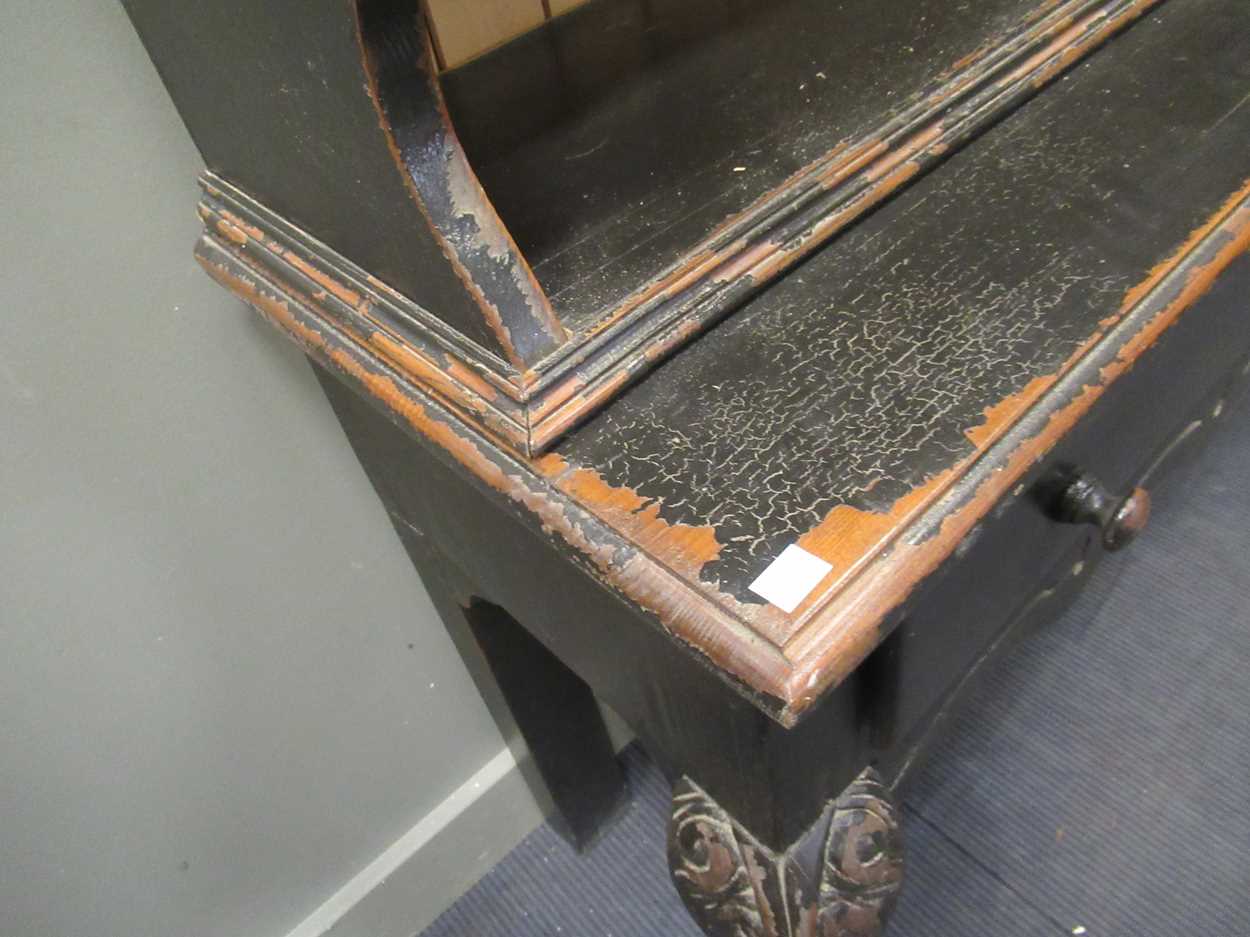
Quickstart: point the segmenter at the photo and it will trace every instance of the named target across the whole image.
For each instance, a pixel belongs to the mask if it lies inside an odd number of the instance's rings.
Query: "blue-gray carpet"
[[[949,734],[912,783],[905,803],[909,877],[889,937],[1084,935],[1244,937],[1250,934],[1250,577],[1250,414],[1244,406],[1235,411],[1196,463],[1165,480],[1149,530],[1127,553],[1107,560],[1066,616],[1020,645],[979,685]],[[538,829],[425,932],[424,937],[700,937],[669,885],[663,852],[670,791],[659,773],[634,746],[625,755],[634,803],[588,857],[578,858],[548,826]]]

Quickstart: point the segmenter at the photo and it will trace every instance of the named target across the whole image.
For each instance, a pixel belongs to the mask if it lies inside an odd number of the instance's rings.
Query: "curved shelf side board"
[[[364,65],[382,128],[416,200],[447,255],[507,353],[508,360],[522,372],[564,343],[568,337],[530,268],[487,197],[458,140],[444,102],[428,23],[410,0],[357,0],[356,9]]]

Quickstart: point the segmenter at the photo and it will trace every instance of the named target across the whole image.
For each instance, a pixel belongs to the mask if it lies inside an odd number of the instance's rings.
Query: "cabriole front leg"
[[[882,933],[903,881],[903,847],[900,814],[890,792],[870,767],[828,804],[812,827],[782,854],[765,847],[689,778],[682,778],[675,786],[668,840],[668,858],[673,881],[688,910],[709,937],[873,937]]]

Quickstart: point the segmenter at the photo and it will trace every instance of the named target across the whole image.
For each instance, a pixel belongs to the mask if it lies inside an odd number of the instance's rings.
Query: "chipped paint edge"
[[[196,259],[211,277],[244,301],[321,364],[359,391],[402,429],[428,443],[486,487],[538,522],[547,536],[561,539],[580,556],[585,567],[600,583],[652,614],[661,627],[697,650],[745,697],[767,712],[779,709],[759,696],[775,696],[782,690],[790,666],[778,648],[746,625],[709,604],[705,596],[680,573],[652,557],[559,489],[554,481],[534,471],[535,467],[493,444],[420,387],[325,318],[303,298],[240,261],[233,251],[207,236],[197,246]]]
[[[1200,226],[1180,248],[1127,292],[1115,325],[1105,320],[1103,329],[997,434],[993,443],[923,487],[933,489],[926,508],[900,527],[855,577],[819,603],[803,626],[782,649],[793,666],[782,696],[786,704],[781,718],[792,722],[827,690],[844,680],[886,636],[880,625],[945,561],[976,524],[1064,437],[1118,378],[1211,287],[1221,272],[1250,247],[1250,183],[1249,179],[1204,225]],[[972,491],[958,491],[959,483],[967,480],[975,464],[980,481]],[[1084,374],[1096,367],[1097,378],[1089,383]]]

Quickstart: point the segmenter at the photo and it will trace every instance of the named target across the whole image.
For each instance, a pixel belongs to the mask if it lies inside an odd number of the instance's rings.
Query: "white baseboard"
[[[424,929],[545,819],[526,783],[511,751],[505,747],[430,813],[372,861],[289,933],[287,937],[412,937]]]

